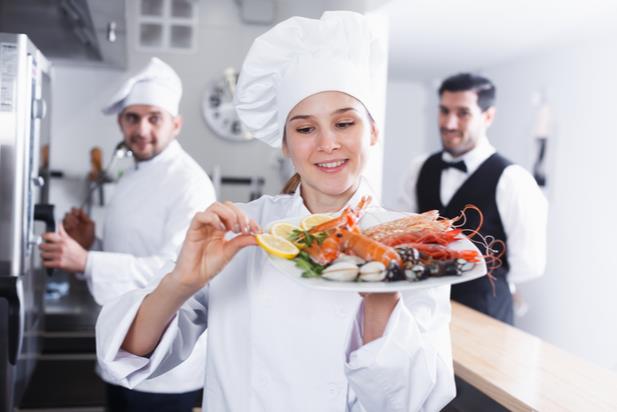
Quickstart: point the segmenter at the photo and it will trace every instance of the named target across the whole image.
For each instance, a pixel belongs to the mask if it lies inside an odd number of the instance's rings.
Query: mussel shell
[[[418,264],[417,264],[410,267],[406,267],[404,272],[407,279],[407,280],[412,281],[416,281],[421,280],[426,277],[425,274],[426,269],[424,265]]]
[[[458,262],[455,260],[450,260],[450,261],[443,262],[441,275],[444,276],[458,276],[463,274],[460,270]]]
[[[398,253],[402,261],[406,263],[417,263],[420,259],[420,254],[418,250],[414,248],[402,246],[397,246],[399,247],[395,247],[396,252]]]
[[[475,266],[476,264],[472,262],[469,262],[463,259],[457,259],[457,265],[460,273],[466,272],[472,270]]]
[[[424,267],[424,271],[419,279],[422,279],[430,277],[453,276],[458,276],[462,275],[463,271],[461,270],[459,262],[455,260],[433,260],[421,265]]]
[[[396,262],[392,261],[388,266],[385,281],[395,281],[406,280],[406,277],[404,271],[404,266],[401,268]]]

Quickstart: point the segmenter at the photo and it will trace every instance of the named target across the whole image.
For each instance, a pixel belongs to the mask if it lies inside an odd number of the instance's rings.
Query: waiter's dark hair
[[[475,92],[478,97],[478,105],[483,112],[495,105],[496,89],[493,83],[488,79],[484,77],[470,73],[460,73],[444,79],[438,91],[438,95],[441,96],[446,91],[452,92],[471,91]]]

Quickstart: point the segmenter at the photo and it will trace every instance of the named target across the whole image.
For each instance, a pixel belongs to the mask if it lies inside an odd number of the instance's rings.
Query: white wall
[[[617,55],[613,42],[586,44],[485,69],[485,73],[498,84],[498,116],[490,132],[491,139],[503,153],[525,166],[531,166],[533,109],[530,102],[533,92],[544,90],[554,113],[555,133],[550,137],[547,193],[550,204],[547,271],[543,278],[522,286],[521,290],[530,305],[530,312],[517,323],[524,329],[603,366],[617,370],[617,330],[615,326],[617,310],[617,271],[614,264],[617,224],[613,215],[617,198],[617,174],[613,166],[617,149],[617,134],[614,124],[617,90]]]
[[[429,151],[427,132],[433,125],[427,122],[427,89],[423,83],[410,81],[389,81],[387,88],[385,127],[383,131],[384,139],[383,184],[382,202],[385,207],[396,208],[396,199],[400,192],[405,174],[409,166],[410,160],[419,155]]]

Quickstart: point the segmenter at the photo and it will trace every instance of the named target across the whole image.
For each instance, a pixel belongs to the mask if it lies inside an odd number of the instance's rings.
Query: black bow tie
[[[462,160],[454,162],[448,162],[442,159],[440,164],[443,171],[444,170],[450,168],[454,168],[459,170],[465,173],[467,172],[467,167],[464,161]]]

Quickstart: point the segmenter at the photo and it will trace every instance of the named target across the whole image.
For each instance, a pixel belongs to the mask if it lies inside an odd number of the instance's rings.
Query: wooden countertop
[[[510,410],[520,411],[617,411],[617,374],[593,365],[536,337],[487,316],[455,302],[452,302],[452,317],[451,328],[455,374],[465,381]]]

